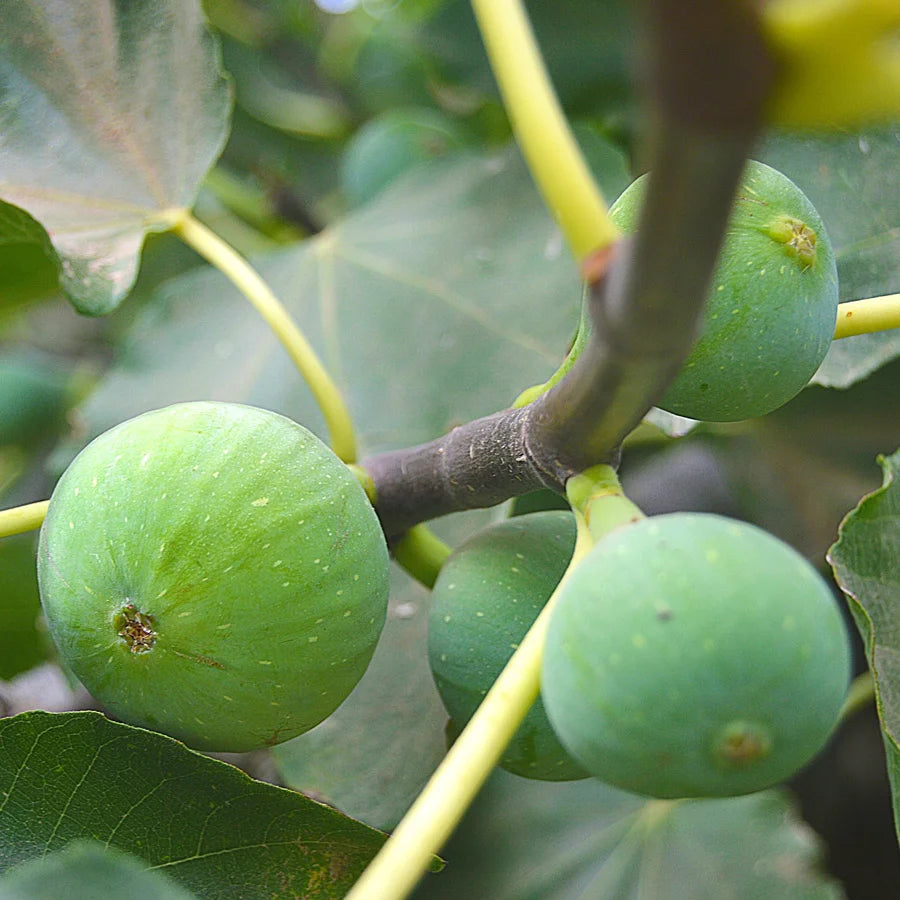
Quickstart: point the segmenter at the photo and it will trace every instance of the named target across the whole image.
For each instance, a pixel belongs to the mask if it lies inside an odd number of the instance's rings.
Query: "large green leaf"
[[[191,206],[203,176],[220,152],[227,134],[231,94],[218,66],[218,45],[205,27],[199,2],[180,0],[5,0],[0,38],[0,197],[30,212],[46,229],[61,260],[61,284],[81,312],[100,315],[115,307],[133,285],[145,233],[169,227],[166,211]]]
[[[879,716],[881,721],[893,794],[895,825],[900,840],[900,477],[900,449],[891,456],[880,458],[884,474],[883,486],[863,499],[842,524],[839,538],[828,553],[839,584],[849,598],[849,604],[863,639],[871,672],[874,678]]]
[[[191,900],[196,900],[196,895],[180,886],[160,871],[148,870],[145,864],[135,857],[93,841],[74,841],[63,850],[45,857],[29,860],[11,869],[0,880],[0,900],[57,900],[62,897],[71,900]]]
[[[172,739],[112,722],[96,713],[56,714],[33,712],[0,721],[0,870],[62,848],[72,840],[91,839],[138,854],[146,866],[160,869],[206,900],[221,898],[333,898],[343,895],[384,841],[384,835],[298,794],[254,781],[230,766],[197,754]]]
[[[580,290],[575,266],[516,152],[487,157],[465,156],[420,167],[398,180],[370,204],[310,241],[259,259],[258,267],[309,336],[344,391],[367,452],[427,441],[458,423],[507,406],[525,386],[546,378],[558,366],[577,322]],[[89,437],[143,410],[181,400],[205,398],[248,402],[290,415],[322,434],[322,420],[288,358],[260,318],[218,274],[208,270],[171,281],[137,319],[124,353],[80,412]],[[627,181],[623,159],[611,150],[601,179],[612,194]]]
[[[771,900],[823,900],[842,896],[839,888],[819,871],[820,851],[815,836],[803,825],[780,793],[772,791],[721,800],[651,801],[613,789],[595,780],[561,784],[532,782],[498,771],[483,791],[444,854],[448,863],[441,873],[429,876],[416,896],[423,900],[454,900],[461,897],[482,897],[494,900],[582,900],[587,897],[608,900],[721,900],[725,898],[765,898]]]
[[[840,134],[817,137],[779,137],[768,142],[761,151],[761,158],[791,177],[809,197],[822,217],[835,248],[842,301],[861,299],[900,291],[900,124],[880,131],[862,134]],[[900,329],[886,332],[843,339],[835,342],[813,381],[829,387],[848,387],[900,353]]]

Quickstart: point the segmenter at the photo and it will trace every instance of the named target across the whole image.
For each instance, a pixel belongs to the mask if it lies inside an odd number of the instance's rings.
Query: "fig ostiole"
[[[457,548],[443,566],[434,587],[429,624],[429,659],[435,682],[456,732],[468,722],[556,587],[571,558],[575,541],[574,516],[568,511],[546,511],[513,517],[483,529]],[[560,781],[587,777],[587,773],[561,746],[538,700],[528,713],[502,757],[500,766],[513,773],[534,779]]]
[[[551,723],[568,751],[593,775],[624,790],[661,798],[728,796],[756,791],[784,781],[805,765],[822,748],[837,723],[850,678],[850,649],[844,622],[828,584],[794,549],[754,526],[710,514],[676,513],[645,519],[601,539],[567,577],[550,620],[542,664],[541,694]]]
[[[379,522],[357,479],[319,439],[297,423],[269,411],[230,403],[192,402],[152,411],[123,423],[96,438],[71,462],[53,492],[39,541],[38,574],[43,610],[61,659],[110,712],[128,722],[169,734],[201,750],[240,751],[273,745],[308,730],[328,716],[347,696],[367,668],[385,619],[388,588],[388,554]]]
[[[838,304],[838,281],[834,252],[820,216],[803,192],[783,174],[761,162],[749,161],[743,175],[706,302],[699,337],[678,376],[658,404],[660,408],[680,416],[709,421],[733,421],[762,416],[785,404],[807,385],[824,358],[833,340]],[[636,230],[649,175],[640,176],[611,206],[610,216],[627,234]],[[690,235],[684,235],[686,251],[690,249]]]

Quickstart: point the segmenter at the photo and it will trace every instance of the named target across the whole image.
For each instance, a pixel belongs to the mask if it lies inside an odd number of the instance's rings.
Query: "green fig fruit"
[[[175,405],[136,417],[99,436],[76,457],[54,489],[39,541],[38,572],[42,605],[61,658],[101,703],[127,722],[170,734],[202,750],[242,751],[280,743],[317,725],[343,701],[364,673],[384,623],[388,589],[388,559],[385,541],[375,514],[359,482],[322,442],[299,424],[272,412],[230,403],[196,402]]]
[[[563,744],[595,777],[625,790],[661,798],[728,796],[761,790],[791,777],[824,746],[838,719],[850,678],[850,650],[844,622],[828,585],[808,562],[787,545],[756,527],[709,514],[676,513],[646,519],[608,534],[593,547],[567,579],[551,617],[542,663],[542,695],[548,716]]]
[[[514,517],[486,528],[462,544],[446,561],[435,583],[429,624],[429,659],[437,688],[456,729],[467,723],[558,584],[572,556],[575,540],[575,527],[572,512],[550,511]],[[588,776],[581,766],[574,762],[558,742],[539,700],[531,709],[502,757],[501,766],[514,774],[542,780],[571,780]]]
[[[809,383],[832,343],[838,307],[838,282],[834,253],[820,216],[801,190],[784,175],[763,163],[749,161],[739,188],[704,311],[700,335],[684,366],[658,405],[673,414],[706,421],[735,421],[764,415],[785,404]],[[635,231],[649,175],[635,180],[610,209],[611,218],[627,233]],[[690,252],[690,234],[684,235],[685,252]]]

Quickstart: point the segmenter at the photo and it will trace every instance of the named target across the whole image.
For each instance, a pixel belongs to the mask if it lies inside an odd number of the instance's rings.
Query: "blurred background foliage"
[[[467,0],[365,0],[337,15],[308,0],[206,0],[205,11],[222,44],[223,65],[233,79],[235,102],[230,140],[202,187],[195,214],[254,260],[319,345],[345,387],[367,451],[425,440],[463,420],[507,405],[521,389],[552,372],[575,326],[580,296],[573,266],[511,145],[511,135]],[[196,395],[258,403],[320,426],[316,411],[267,332],[190,250],[168,234],[147,238],[135,292],[121,308],[103,320],[77,316],[59,293],[43,230],[0,203],[0,504],[10,506],[47,497],[63,466],[95,433],[138,411]],[[786,539],[821,566],[842,516],[882,480],[874,458],[900,444],[900,365],[895,336],[876,341],[880,368],[840,390],[815,386],[766,420],[699,428],[676,440],[655,426],[643,425],[626,445],[622,473],[627,492],[649,513],[686,509],[716,511],[753,521]],[[427,594],[397,570],[391,620],[373,669],[335,718],[276,751],[277,778],[378,826],[390,828],[442,753],[444,717],[425,670],[423,628]],[[636,147],[641,130],[634,28],[625,1],[531,0],[526,3],[555,85],[587,158],[611,200],[637,170]],[[840,252],[843,299],[900,291],[900,126],[872,136],[773,136],[760,153],[800,183],[823,214]],[[802,811],[826,841],[826,863],[852,897],[892,897],[900,872],[876,718],[863,712],[846,724],[826,753],[796,780]],[[541,834],[572,840],[555,811],[571,803],[577,826],[588,814],[583,792],[551,784],[514,791],[506,775],[472,812],[449,852],[453,896],[473,895],[523,865]],[[12,679],[47,659],[34,576],[34,536],[0,542],[0,679]],[[499,510],[447,518],[436,527],[454,542],[491,517],[557,504],[557,498],[531,495]],[[529,841],[510,841],[495,855],[491,841],[499,819],[512,831],[524,815]],[[861,205],[853,180],[863,168],[877,200]],[[527,877],[510,897],[552,897]],[[325,262],[335,280],[324,287]]]

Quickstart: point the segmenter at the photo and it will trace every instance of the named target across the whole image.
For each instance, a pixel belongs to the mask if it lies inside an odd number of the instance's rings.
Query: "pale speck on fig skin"
[[[269,502],[269,498],[265,497],[261,497],[252,501],[251,504],[254,507],[262,507],[266,506]]]

